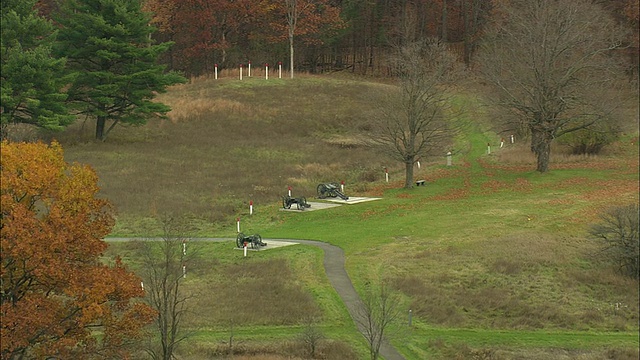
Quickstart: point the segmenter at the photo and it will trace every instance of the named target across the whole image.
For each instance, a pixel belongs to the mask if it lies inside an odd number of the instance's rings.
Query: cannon
[[[322,183],[317,186],[317,190],[318,198],[322,199],[329,197],[338,197],[343,200],[347,200],[350,198],[340,191],[339,185],[336,183]]]
[[[238,233],[236,240],[236,244],[238,248],[243,248],[245,243],[253,249],[260,249],[260,247],[267,246],[267,243],[263,242],[261,237],[259,234],[249,235],[245,235],[242,233]]]
[[[290,197],[292,196],[287,195],[282,197],[282,201],[284,210],[285,209],[290,209],[293,204],[296,204],[298,210],[303,210],[312,206],[307,203],[307,202],[305,197],[295,198]]]

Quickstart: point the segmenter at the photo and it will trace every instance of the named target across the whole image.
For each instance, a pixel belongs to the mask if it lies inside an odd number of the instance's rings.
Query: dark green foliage
[[[639,259],[640,255],[639,218],[639,208],[637,203],[631,205],[614,207],[608,210],[601,215],[602,221],[591,228],[590,234],[601,241],[601,250],[600,254],[607,260],[615,264],[620,272],[625,275],[636,279],[640,277]]]
[[[587,154],[591,155],[600,153],[604,146],[609,145],[618,138],[618,132],[609,125],[610,124],[598,124],[597,128],[591,129],[583,129],[567,134],[560,139],[559,142],[570,147],[572,154],[579,155]]]
[[[170,43],[153,44],[149,37],[155,30],[149,25],[150,17],[141,10],[141,2],[137,0],[65,0],[56,19],[63,26],[60,31],[57,51],[59,55],[68,57],[68,70],[75,72],[75,79],[69,90],[69,99],[81,105],[81,111],[97,119],[96,138],[104,140],[111,128],[118,123],[135,124],[144,124],[148,119],[166,114],[170,109],[167,105],[151,101],[157,93],[165,92],[166,87],[178,83],[185,82],[184,78],[176,73],[164,71],[165,67],[157,63],[158,57],[170,47]],[[105,131],[106,122],[111,120],[111,126]]]
[[[68,114],[64,103],[66,96],[61,90],[66,80],[61,76],[64,68],[64,59],[54,59],[51,54],[51,45],[55,37],[54,27],[50,22],[38,16],[34,8],[35,0],[4,0],[0,3],[1,15],[1,112],[0,117],[3,130],[2,135],[5,136],[6,126],[11,123],[24,123],[51,130],[59,130],[72,122],[73,117]]]

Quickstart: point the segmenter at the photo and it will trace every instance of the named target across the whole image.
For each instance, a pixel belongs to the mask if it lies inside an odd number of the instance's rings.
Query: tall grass
[[[327,241],[345,249],[347,270],[357,289],[385,279],[403,296],[405,309],[413,309],[415,326],[394,342],[408,358],[517,357],[529,352],[532,358],[594,358],[615,353],[624,358],[638,343],[638,284],[616,275],[610,267],[594,260],[595,243],[587,238],[586,229],[607,206],[639,201],[637,134],[625,138],[597,157],[566,157],[561,147],[554,148],[550,174],[534,173],[534,160],[523,140],[486,155],[486,144],[500,138],[492,132],[475,98],[467,94],[459,95],[469,112],[459,119],[464,130],[457,138],[453,167],[445,166],[445,157],[427,160],[415,175],[427,180],[427,186],[410,190],[402,189],[402,168],[372,152],[358,140],[375,106],[371,94],[389,91],[389,85],[315,77],[302,77],[292,80],[200,80],[176,87],[159,99],[175,107],[167,119],[136,128],[118,128],[105,143],[92,142],[79,126],[61,136],[68,160],[91,163],[99,172],[103,193],[116,205],[119,215],[114,235],[157,235],[156,216],[169,211],[189,217],[194,235],[235,236],[235,217],[241,217],[244,231],[268,238],[300,238]],[[346,314],[322,274],[320,252],[274,249],[266,260],[258,264],[202,263],[205,270],[192,285],[200,289],[220,289],[195,307],[209,316],[190,318],[189,325],[201,332],[198,344],[225,339],[232,306],[245,307],[252,294],[265,293],[265,299],[282,304],[282,297],[271,298],[267,290],[275,290],[295,300],[305,312],[322,314],[324,328],[337,337],[345,337],[360,351],[364,348],[352,325],[342,332]],[[313,197],[318,182],[345,180],[348,195],[380,196],[382,200],[321,211],[294,213],[277,211],[289,185],[295,196]],[[249,331],[257,328],[280,338],[290,338],[302,315],[283,305],[282,313],[269,312],[241,319]],[[270,274],[283,274],[270,288],[260,287],[272,278],[240,274],[260,272],[262,266]],[[232,291],[236,278],[256,280],[241,294]],[[565,339],[574,353],[553,352],[564,346],[557,339]],[[383,167],[389,167],[392,181],[385,183]],[[248,216],[248,201],[254,201],[254,215]],[[226,252],[220,249],[208,253],[213,259]],[[603,334],[602,342],[594,341],[593,334]]]
[[[141,127],[117,127],[105,143],[91,142],[91,124],[86,124],[83,132],[77,132],[81,124],[58,136],[66,148],[66,155],[69,160],[91,163],[100,176],[103,195],[114,203],[119,213],[118,224],[115,232],[123,235],[136,233],[142,222],[159,214],[176,212],[198,218],[202,233],[212,232],[216,225],[232,219],[246,211],[249,201],[253,201],[257,211],[267,205],[277,203],[291,185],[295,196],[313,197],[318,182],[345,181],[348,185],[379,180],[383,174],[382,167],[391,165],[368,149],[349,138],[353,125],[367,120],[372,105],[367,101],[368,94],[380,90],[375,86],[357,82],[336,82],[317,79],[268,82],[252,78],[241,82],[237,80],[211,80],[176,87],[157,99],[174,107],[166,120],[152,121]]]

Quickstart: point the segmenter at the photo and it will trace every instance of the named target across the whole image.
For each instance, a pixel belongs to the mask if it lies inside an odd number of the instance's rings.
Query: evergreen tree
[[[186,81],[183,77],[173,72],[165,72],[165,66],[158,64],[158,57],[170,47],[170,43],[153,44],[150,35],[156,30],[149,25],[150,16],[141,10],[141,0],[65,0],[56,18],[62,26],[59,36],[57,53],[68,58],[68,68],[76,73],[69,91],[70,100],[81,105],[82,112],[95,117],[97,121],[95,135],[97,139],[105,140],[110,130],[118,123],[133,124],[144,124],[148,119],[158,116],[164,116],[170,109],[167,105],[152,101],[156,93],[165,92],[167,86]],[[109,129],[105,126],[110,121]]]
[[[60,90],[67,80],[62,75],[65,63],[63,59],[55,59],[51,53],[51,45],[55,38],[54,27],[50,22],[38,16],[34,8],[36,0],[1,0],[0,7],[1,34],[0,69],[1,88],[0,97],[0,122],[2,126],[2,137],[6,136],[6,126],[11,123],[24,123],[47,129],[60,130],[73,121],[73,117],[68,114],[64,102],[67,96]]]

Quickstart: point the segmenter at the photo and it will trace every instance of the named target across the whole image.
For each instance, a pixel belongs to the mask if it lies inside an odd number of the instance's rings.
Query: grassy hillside
[[[403,298],[403,309],[413,311],[413,327],[398,324],[393,342],[408,359],[485,357],[538,359],[573,358],[638,358],[638,283],[617,275],[608,265],[595,261],[596,243],[587,236],[588,225],[598,221],[598,213],[610,206],[638,202],[638,132],[609,147],[603,156],[571,157],[554,148],[550,174],[538,174],[524,141],[498,149],[499,137],[491,132],[477,97],[461,93],[457,99],[467,112],[457,120],[465,131],[457,139],[454,166],[447,167],[444,156],[426,160],[416,176],[427,180],[427,186],[403,190],[402,167],[370,152],[358,139],[376,105],[373,99],[391,88],[387,85],[360,81],[310,77],[293,80],[210,80],[177,87],[160,99],[174,107],[169,120],[152,123],[140,128],[117,128],[106,143],[88,142],[80,126],[60,136],[68,160],[92,163],[100,176],[103,192],[118,208],[118,221],[113,235],[159,235],[158,217],[167,212],[186,216],[195,236],[235,237],[235,218],[241,216],[243,231],[269,238],[315,239],[343,247],[347,258],[347,270],[359,292],[369,285],[388,280]],[[204,356],[229,338],[231,329],[247,345],[269,350],[265,343],[293,339],[303,330],[308,317],[291,309],[299,308],[319,319],[317,324],[330,338],[344,340],[333,347],[348,346],[360,357],[367,353],[363,342],[322,272],[322,252],[302,245],[258,253],[246,262],[227,244],[201,244],[202,258],[188,284],[193,291],[205,294],[193,305],[198,316],[190,319],[188,326],[196,332],[190,341],[190,357]],[[345,180],[347,195],[376,196],[382,200],[313,212],[291,213],[279,211],[280,199],[291,185],[295,196],[313,197],[318,182]],[[114,253],[124,254],[135,268],[135,246],[121,245],[112,247]],[[243,270],[253,274],[241,294],[231,292]],[[259,316],[229,316],[233,309],[247,307],[260,306]],[[384,166],[390,168],[391,182],[384,182]],[[248,201],[253,200],[255,213],[249,217]],[[486,154],[487,141],[493,144],[491,155]],[[263,287],[277,278],[279,286]],[[254,297],[260,303],[243,302]]]

